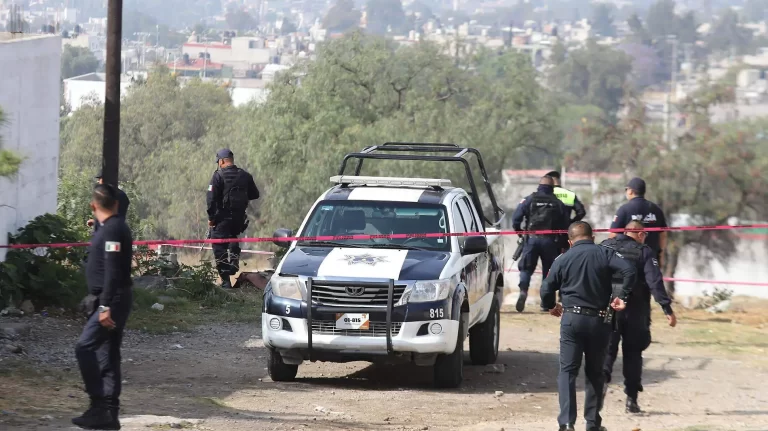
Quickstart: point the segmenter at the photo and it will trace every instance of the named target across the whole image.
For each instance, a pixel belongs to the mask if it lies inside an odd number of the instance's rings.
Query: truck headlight
[[[396,305],[402,305],[409,302],[427,302],[443,300],[448,298],[451,290],[452,280],[448,279],[444,279],[442,280],[438,280],[420,281],[416,282],[404,292],[401,298]]]
[[[273,275],[269,281],[272,291],[275,296],[292,299],[301,300],[305,297],[305,288],[300,280],[295,277],[282,277]]]

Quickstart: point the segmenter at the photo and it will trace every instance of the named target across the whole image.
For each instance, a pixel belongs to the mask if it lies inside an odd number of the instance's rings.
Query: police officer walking
[[[623,368],[626,399],[626,411],[630,413],[641,413],[637,400],[638,393],[643,390],[641,382],[642,370],[642,353],[651,344],[651,313],[650,300],[651,294],[662,309],[671,327],[676,326],[676,319],[671,306],[671,301],[666,292],[656,254],[644,243],[648,233],[643,230],[643,223],[635,220],[626,225],[626,229],[636,231],[617,235],[616,237],[603,241],[601,245],[614,249],[635,266],[638,274],[637,280],[632,290],[631,298],[627,303],[627,308],[616,315],[616,328],[611,337],[603,369],[606,381],[603,397],[611,378],[612,370],[618,354],[619,342],[622,346]],[[614,289],[618,288],[621,279],[615,276],[613,280]],[[638,275],[644,273],[644,278]]]
[[[132,307],[132,282],[131,275],[133,235],[122,217],[118,216],[118,193],[116,188],[110,185],[99,184],[94,189],[91,204],[95,219],[100,227],[93,237],[89,250],[89,257],[86,267],[86,276],[89,294],[84,301],[85,310],[89,317],[75,348],[79,366],[90,401],[90,408],[82,415],[72,420],[73,424],[86,429],[120,430],[118,416],[121,387],[121,359],[120,350],[124,328]]]
[[[250,200],[259,199],[259,192],[251,175],[234,164],[234,154],[228,149],[223,149],[217,152],[216,159],[218,166],[212,177],[207,193],[207,210],[209,225],[212,230],[212,238],[220,239],[237,238],[248,226],[246,211]],[[218,272],[222,280],[222,288],[232,288],[230,277],[239,271],[239,258],[241,250],[237,242],[212,244]]]
[[[561,174],[557,171],[551,171],[545,175],[552,177],[554,182],[554,193],[557,198],[562,201],[568,210],[569,223],[571,223],[582,220],[586,215],[586,210],[582,202],[578,198],[575,192],[565,188],[561,187]],[[575,210],[575,214],[572,218],[571,216]]]
[[[524,199],[517,207],[513,215],[513,227],[515,231],[521,231],[524,218],[526,221],[526,230],[530,231],[545,230],[566,230],[568,226],[568,217],[565,206],[554,194],[554,181],[550,176],[545,176],[540,179],[538,190]],[[519,313],[524,310],[532,275],[536,268],[539,258],[541,259],[543,275],[546,276],[555,258],[560,254],[561,248],[558,243],[558,236],[551,234],[529,235],[525,242],[518,268],[520,272],[519,286],[520,292],[516,305],[516,309]]]
[[[646,184],[644,180],[640,178],[632,178],[625,188],[625,194],[628,201],[617,210],[611,225],[611,229],[623,229],[629,222],[634,220],[642,222],[645,227],[668,227],[667,222],[663,212],[659,206],[652,202],[644,198],[646,191]],[[655,253],[660,264],[663,268],[663,251],[666,247],[667,239],[667,232],[652,231],[648,233],[645,244],[649,246]],[[614,238],[617,234],[612,232],[608,238]]]
[[[626,299],[630,294],[636,278],[635,268],[612,249],[594,244],[594,237],[591,226],[580,220],[569,227],[568,236],[571,248],[556,259],[542,286],[541,292],[542,306],[548,308],[551,314],[558,317],[562,316],[560,335],[560,369],[558,377],[558,387],[560,410],[558,420],[561,431],[573,431],[577,417],[576,394],[575,385],[583,356],[585,360],[586,386],[585,390],[584,413],[588,431],[603,431],[601,413],[604,379],[602,368],[612,327],[606,320],[610,319],[613,310],[620,311],[626,307]],[[621,289],[617,296],[612,298],[611,282],[615,273],[622,278]],[[556,291],[561,293],[562,304],[556,304]]]

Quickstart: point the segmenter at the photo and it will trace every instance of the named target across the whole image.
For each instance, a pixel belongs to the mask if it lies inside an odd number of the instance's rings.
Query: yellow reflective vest
[[[569,208],[574,207],[576,198],[576,194],[570,190],[557,186],[554,189],[554,193],[559,200],[565,205]]]

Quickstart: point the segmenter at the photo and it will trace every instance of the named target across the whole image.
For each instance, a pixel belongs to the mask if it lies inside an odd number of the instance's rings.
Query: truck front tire
[[[498,356],[500,329],[500,308],[497,298],[494,296],[488,316],[482,324],[476,325],[469,330],[470,357],[474,365],[485,365],[495,363]]]
[[[280,353],[272,349],[269,349],[268,360],[268,373],[271,379],[275,382],[287,382],[295,380],[298,370],[298,365],[293,365],[285,364]]]
[[[464,328],[464,319],[460,319],[460,323],[458,331],[457,342],[454,352],[450,354],[441,354],[437,356],[434,366],[434,385],[438,388],[456,388],[460,386],[463,380]]]

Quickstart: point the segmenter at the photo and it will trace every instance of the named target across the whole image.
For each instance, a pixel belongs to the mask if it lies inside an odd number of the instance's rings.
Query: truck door
[[[472,262],[469,262],[465,270],[471,269],[471,274],[468,273],[467,282],[468,293],[470,304],[470,323],[471,325],[484,317],[487,308],[489,308],[492,295],[488,295],[489,291],[489,285],[488,281],[490,274],[489,257],[487,252],[475,256]],[[458,207],[467,232],[483,232],[484,228],[477,213],[467,197],[463,196],[457,199]]]

